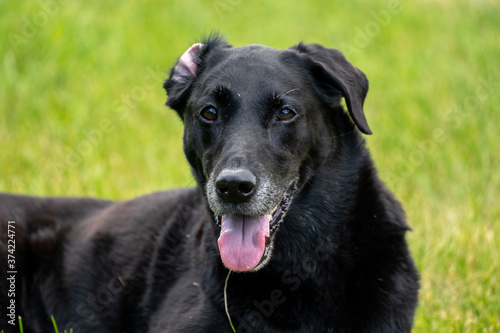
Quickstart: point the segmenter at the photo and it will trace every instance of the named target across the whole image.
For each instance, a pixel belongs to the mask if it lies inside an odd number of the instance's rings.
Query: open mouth
[[[215,218],[221,229],[218,243],[222,261],[226,267],[232,270],[241,272],[258,270],[268,262],[271,256],[275,233],[283,222],[291,202],[293,194],[295,190],[295,186],[291,186],[293,187],[285,193],[282,200],[272,211],[267,214],[256,216],[242,215],[238,214],[230,215],[215,215]]]

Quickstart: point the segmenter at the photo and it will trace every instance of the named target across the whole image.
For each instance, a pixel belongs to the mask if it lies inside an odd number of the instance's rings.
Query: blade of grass
[[[59,333],[55,319],[53,315],[51,315],[51,319],[54,327],[55,333]]]
[[[229,278],[232,271],[233,270],[229,270],[228,274],[225,281],[224,292],[224,301],[226,314],[228,318],[229,322],[230,325],[234,333],[236,330],[232,322],[231,317],[228,310],[227,297],[227,287]]]

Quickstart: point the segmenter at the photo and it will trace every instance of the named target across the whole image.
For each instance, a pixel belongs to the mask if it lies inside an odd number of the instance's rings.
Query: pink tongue
[[[269,222],[271,218],[270,214],[266,215],[253,217],[252,216],[234,215],[226,215],[222,216],[222,227],[218,243],[223,263],[228,268],[235,271],[247,271],[252,269],[257,266],[261,259],[265,249],[265,238],[269,236]]]

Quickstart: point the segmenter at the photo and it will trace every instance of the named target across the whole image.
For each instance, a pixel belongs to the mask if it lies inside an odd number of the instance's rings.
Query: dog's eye
[[[209,121],[214,121],[218,118],[218,114],[217,110],[213,107],[206,107],[201,111],[200,115],[204,120]]]
[[[280,120],[289,120],[295,117],[296,113],[292,110],[288,108],[283,108],[279,111],[278,116]]]

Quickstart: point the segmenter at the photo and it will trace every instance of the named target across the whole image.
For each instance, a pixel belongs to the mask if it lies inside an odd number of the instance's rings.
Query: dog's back
[[[5,332],[17,332],[17,316],[24,318],[24,332],[45,332],[52,326],[51,315],[58,319],[61,328],[78,332],[99,331],[105,329],[115,332],[135,327],[139,332],[144,326],[139,305],[147,289],[148,271],[159,247],[172,252],[174,257],[182,257],[182,247],[175,246],[189,236],[193,223],[188,223],[193,214],[199,213],[199,199],[195,189],[153,193],[130,201],[117,202],[87,198],[44,198],[0,193],[0,253],[1,263],[1,308],[8,308],[12,302],[15,306],[15,316],[1,316],[0,327]],[[164,266],[166,275],[161,288],[166,288],[168,279],[174,279],[176,270],[183,261],[171,260],[172,266]],[[166,232],[171,241],[167,244],[160,241]],[[106,324],[106,318],[116,318]],[[151,299],[156,296],[149,290]]]

